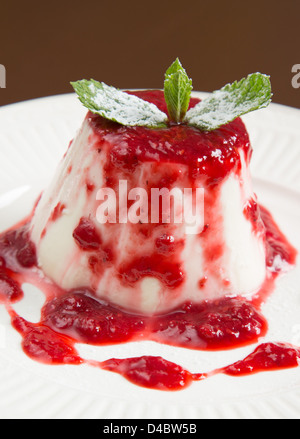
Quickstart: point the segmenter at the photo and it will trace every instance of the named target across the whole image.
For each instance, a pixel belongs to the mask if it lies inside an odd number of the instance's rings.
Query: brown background
[[[143,1],[59,1],[0,1],[0,63],[7,68],[7,88],[0,90],[0,105],[44,96],[72,92],[69,81],[85,78],[93,78],[121,88],[162,88],[164,71],[175,58],[179,57],[187,72],[193,78],[194,90],[211,91],[255,71],[260,71],[271,75],[275,102],[300,108],[300,89],[292,89],[292,65],[300,63],[300,1],[296,0],[207,1],[203,0]]]

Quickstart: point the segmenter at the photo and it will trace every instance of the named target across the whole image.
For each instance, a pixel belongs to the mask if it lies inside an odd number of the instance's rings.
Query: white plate
[[[31,360],[21,351],[19,334],[11,328],[7,312],[0,306],[0,418],[154,418],[158,419],[175,418],[300,418],[300,368],[264,373],[240,378],[221,375],[217,375],[203,382],[195,382],[187,389],[177,392],[164,392],[145,389],[131,384],[119,375],[86,366],[45,366]],[[57,164],[80,125],[85,114],[85,110],[73,94],[51,97],[0,107],[0,230],[7,228],[30,212],[32,204],[40,192],[49,182]],[[254,148],[252,171],[255,178],[255,188],[261,202],[272,211],[277,221],[294,246],[300,250],[300,110],[272,104],[269,108],[244,116]],[[112,357],[123,357],[143,355],[160,355],[183,366],[192,372],[203,372],[227,365],[242,358],[254,350],[255,346],[222,352],[201,352],[161,345],[151,342],[141,342],[109,347],[77,346],[84,357],[102,360]],[[300,269],[298,265],[293,271],[278,281],[276,290],[262,310],[270,324],[268,334],[260,341],[275,341],[288,342],[300,345]],[[43,295],[33,288],[27,288],[24,300],[14,307],[24,317],[36,322],[39,318],[39,307],[43,302]]]

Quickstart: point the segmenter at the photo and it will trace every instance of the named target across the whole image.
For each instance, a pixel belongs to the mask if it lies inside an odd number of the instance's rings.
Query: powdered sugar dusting
[[[229,92],[221,91],[217,91],[212,94],[212,97],[204,100],[197,104],[196,106],[189,110],[186,116],[190,125],[197,125],[200,123],[203,128],[208,130],[215,129],[233,120],[241,115],[241,113],[247,113],[253,106],[253,101],[244,101],[241,105],[237,105],[236,101]]]
[[[193,125],[203,130],[212,131],[230,122],[239,117],[252,111],[267,107],[271,101],[271,87],[269,77],[258,73],[250,75],[239,82],[228,84],[220,90],[213,92],[211,96],[199,103],[187,112],[185,120],[189,125]]]
[[[104,117],[117,122],[123,125],[132,126],[140,126],[155,127],[167,123],[167,115],[158,109],[155,105],[133,95],[130,95],[113,87],[107,86],[104,82],[100,83],[101,87],[96,87],[92,81],[88,87],[93,96],[93,102],[96,108],[100,108],[96,112]]]

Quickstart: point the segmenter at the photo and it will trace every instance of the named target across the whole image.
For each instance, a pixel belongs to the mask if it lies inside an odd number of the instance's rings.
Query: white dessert
[[[130,169],[113,160],[115,151],[119,160],[126,159],[130,142],[120,141],[121,135],[116,127],[97,128],[90,113],[60,164],[52,183],[43,194],[32,219],[31,238],[36,246],[39,266],[46,275],[64,290],[71,290],[85,287],[91,290],[95,295],[129,311],[145,314],[150,314],[166,312],[187,301],[198,302],[204,300],[237,295],[252,297],[259,289],[266,278],[266,257],[264,228],[258,216],[258,222],[255,226],[245,212],[247,205],[255,200],[249,172],[249,147],[232,145],[240,166],[233,166],[213,184],[200,170],[192,179],[193,187],[204,188],[204,221],[199,221],[197,233],[186,233],[189,225],[184,221],[180,224],[169,223],[155,224],[110,223],[100,224],[97,218],[97,210],[100,205],[99,190],[109,186],[116,189],[118,180],[127,180],[129,189],[136,187],[143,188],[149,193],[151,187],[164,187],[164,181],[168,181],[168,189],[175,188],[182,192],[191,185],[191,166],[182,159],[177,162],[171,159],[161,160],[160,144],[152,145],[149,152],[137,147],[135,151],[136,162]],[[97,245],[83,248],[74,235],[74,230],[87,219],[100,239]],[[209,150],[213,159],[222,167],[222,151],[212,145]],[[122,126],[122,140],[129,137]],[[206,160],[199,151],[198,161]],[[238,129],[244,131],[243,125],[239,120]],[[168,141],[169,149],[172,150],[172,142]],[[227,139],[223,144],[228,148]],[[135,132],[135,142],[139,135]],[[232,140],[232,132],[227,136]]]

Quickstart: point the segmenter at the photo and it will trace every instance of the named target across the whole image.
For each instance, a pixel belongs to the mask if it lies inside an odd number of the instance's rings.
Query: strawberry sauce
[[[243,121],[239,118],[211,132],[203,132],[196,128],[184,124],[172,125],[163,129],[150,129],[138,126],[129,127],[107,120],[89,112],[87,118],[98,140],[96,146],[100,153],[104,144],[110,144],[110,164],[106,167],[107,183],[113,187],[118,183],[118,179],[113,178],[118,171],[132,176],[139,163],[148,162],[162,166],[166,163],[180,165],[187,165],[189,169],[190,187],[193,187],[193,182],[200,176],[207,179],[207,183],[213,186],[224,179],[234,169],[237,173],[241,167],[241,162],[239,150],[243,150],[246,158],[250,160],[252,151],[248,134]],[[150,91],[135,91],[134,94],[142,99],[156,104],[162,112],[167,113],[163,92],[158,90]],[[172,176],[172,165],[171,172],[166,181],[155,182],[154,187],[165,187],[169,188],[178,177],[176,171]],[[200,101],[196,97],[190,100],[189,108],[193,107]],[[155,178],[155,170],[151,176],[152,183]]]
[[[22,349],[31,358],[45,364],[69,364],[78,365],[83,363],[120,374],[134,384],[149,388],[161,390],[181,390],[195,381],[200,381],[218,373],[222,373],[236,376],[256,373],[261,371],[297,367],[300,360],[300,348],[286,344],[266,343],[258,346],[251,355],[233,364],[206,374],[200,373],[193,374],[179,366],[160,357],[147,356],[123,359],[109,359],[103,362],[97,362],[80,358],[75,346],[78,342],[102,346],[130,341],[147,340],[198,350],[224,350],[255,343],[267,333],[267,323],[259,308],[259,293],[255,301],[251,302],[239,297],[208,301],[199,304],[187,303],[167,314],[148,317],[129,313],[95,297],[92,290],[86,288],[62,293],[59,288],[47,280],[43,281],[37,265],[35,248],[29,239],[28,222],[4,233],[0,237],[0,299],[10,313],[12,325],[22,336]],[[267,232],[269,277],[268,284],[273,286],[279,272],[271,265],[271,261],[279,258],[289,264],[295,264],[296,252],[286,240],[266,209],[262,208],[262,215]],[[35,284],[45,292],[47,299],[41,313],[40,323],[32,323],[25,320],[9,306],[23,297],[22,284],[27,281]],[[77,229],[78,244],[85,247],[87,252],[91,248],[85,243],[90,237],[93,245],[100,245],[100,241],[89,224],[86,233]],[[167,240],[159,244],[163,252],[171,243]]]

